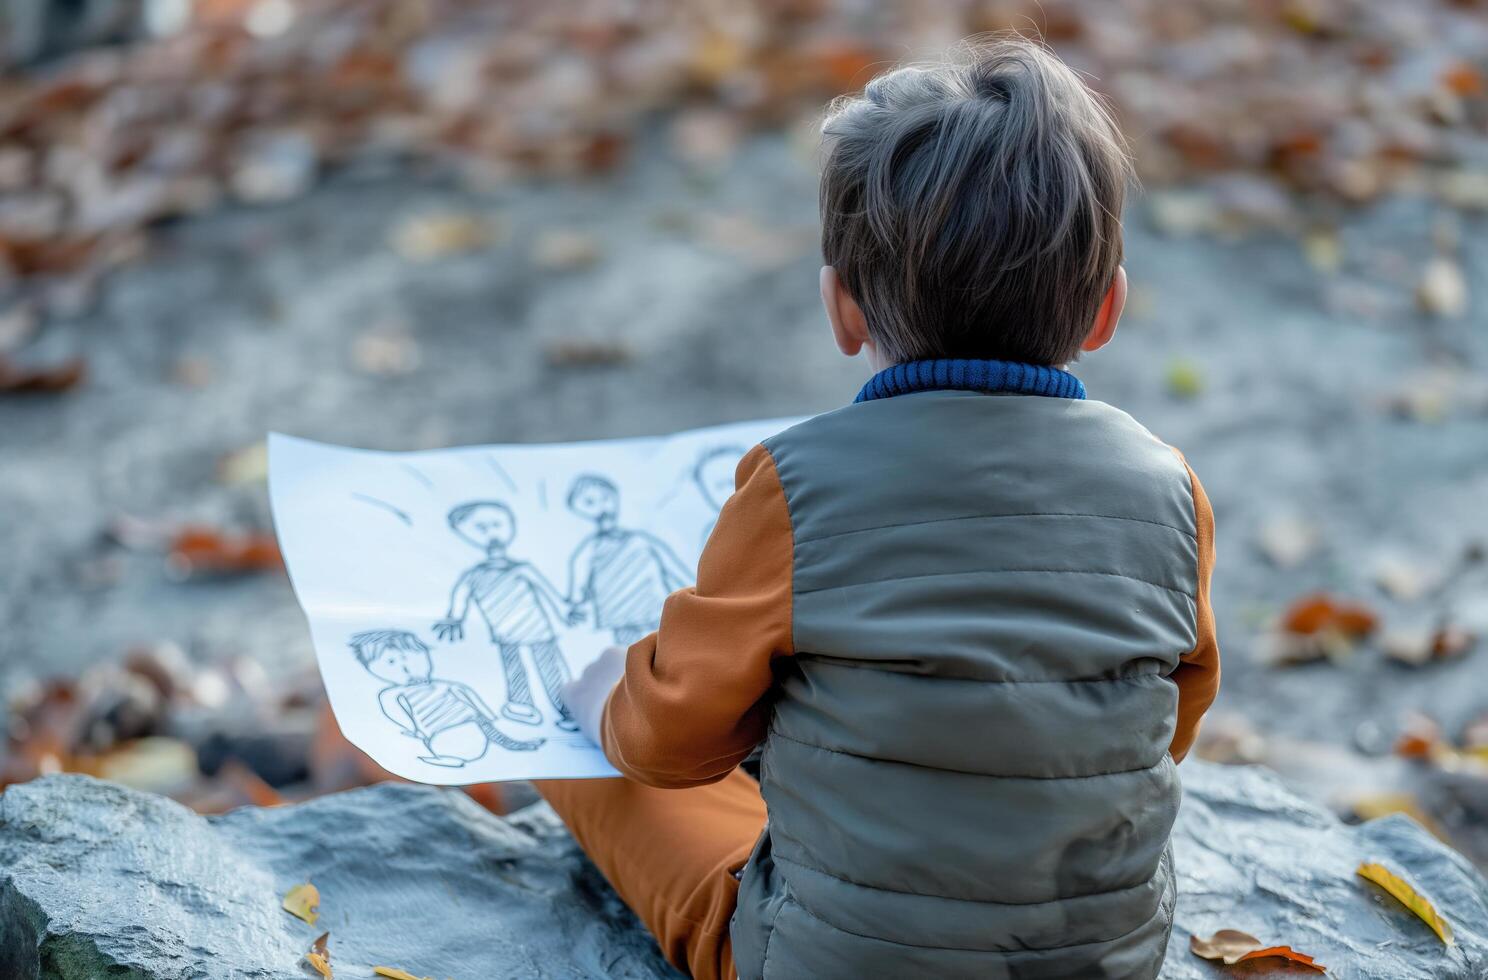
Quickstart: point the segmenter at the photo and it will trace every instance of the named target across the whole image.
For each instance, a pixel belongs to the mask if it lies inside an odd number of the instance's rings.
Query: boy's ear
[[[1105,346],[1113,337],[1126,302],[1128,291],[1128,282],[1124,267],[1119,265],[1092,323],[1091,329],[1080,348],[1083,352],[1093,352]]]
[[[823,303],[836,344],[843,354],[850,357],[856,356],[870,341],[864,314],[858,304],[848,292],[833,266],[822,266],[820,277],[820,290]]]

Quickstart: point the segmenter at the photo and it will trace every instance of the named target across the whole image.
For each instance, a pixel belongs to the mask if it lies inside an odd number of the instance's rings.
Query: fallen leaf
[[[328,948],[329,932],[323,934],[315,940],[310,951],[306,953],[305,958],[320,975],[327,980],[333,980],[333,973],[330,963],[330,956]]]
[[[420,978],[400,968],[383,966],[376,966],[373,970],[375,975],[387,978],[390,980],[433,980],[429,977]]]
[[[476,250],[492,241],[492,230],[488,223],[471,215],[454,213],[442,213],[419,216],[406,220],[394,230],[391,239],[392,246],[404,257],[412,261],[425,262],[451,255]]]
[[[266,442],[261,441],[225,455],[219,460],[217,467],[217,477],[219,482],[230,485],[261,483],[266,480],[268,473],[268,456]]]
[[[1321,535],[1316,525],[1293,515],[1280,515],[1264,522],[1257,532],[1257,547],[1272,564],[1280,568],[1292,568],[1298,566],[1315,552],[1321,540]]]
[[[86,377],[86,363],[82,357],[74,357],[55,366],[39,368],[24,368],[16,365],[0,355],[0,393],[30,394],[63,392],[76,386]]]
[[[1282,619],[1282,628],[1288,632],[1300,635],[1312,635],[1332,629],[1354,638],[1361,638],[1373,632],[1378,624],[1378,616],[1365,605],[1335,599],[1324,593],[1314,593],[1297,600],[1285,612]]]
[[[320,893],[312,883],[307,882],[291,888],[282,901],[283,909],[313,926],[319,917]]]
[[[1423,269],[1416,288],[1417,304],[1426,312],[1442,318],[1454,318],[1462,316],[1466,311],[1468,303],[1468,286],[1460,266],[1449,258],[1439,256],[1430,260]]]
[[[282,558],[275,537],[260,532],[230,533],[207,527],[189,526],[176,532],[170,541],[167,558],[167,569],[172,576],[182,580],[201,574],[238,574],[266,571],[282,568]]]
[[[1451,926],[1437,911],[1431,903],[1408,882],[1379,863],[1367,862],[1361,864],[1355,873],[1378,885],[1428,925],[1446,945],[1454,945]]]
[[[551,343],[546,349],[546,358],[549,365],[556,367],[594,367],[609,366],[626,363],[632,359],[633,353],[629,347],[622,343],[613,341],[581,339],[574,338]]]
[[[1282,958],[1310,968],[1320,973],[1326,973],[1326,968],[1314,962],[1312,957],[1295,951],[1287,946],[1266,946],[1257,938],[1241,931],[1225,929],[1219,931],[1206,939],[1195,935],[1190,936],[1190,948],[1193,953],[1205,959],[1232,965],[1242,962],[1271,957]]]
[[[543,232],[534,243],[531,258],[537,267],[550,270],[569,270],[593,265],[601,257],[601,250],[597,241],[592,235],[572,230],[555,229]]]
[[[1283,614],[1276,628],[1267,639],[1268,646],[1262,651],[1264,660],[1276,665],[1304,663],[1324,658],[1336,660],[1349,655],[1361,640],[1371,634],[1378,627],[1378,617],[1372,610],[1361,604],[1337,600],[1324,593],[1313,593],[1296,600]]]
[[[1202,370],[1197,363],[1186,359],[1176,359],[1169,362],[1165,370],[1165,386],[1168,392],[1175,397],[1185,399],[1193,399],[1203,393],[1204,381]]]
[[[1349,802],[1349,807],[1357,818],[1367,821],[1395,814],[1401,814],[1409,817],[1445,843],[1451,844],[1450,839],[1443,828],[1424,810],[1415,796],[1408,793],[1387,793],[1359,798]]]

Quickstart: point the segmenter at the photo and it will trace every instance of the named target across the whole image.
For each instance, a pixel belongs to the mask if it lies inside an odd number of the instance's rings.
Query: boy
[[[596,530],[581,542],[570,561],[569,601],[575,619],[581,619],[584,606],[592,608],[594,627],[611,630],[615,643],[629,645],[657,627],[663,602],[668,594],[692,581],[692,573],[663,541],[643,531],[619,527],[619,490],[610,480],[588,473],[575,479],[566,501],[574,514],[594,522]]]
[[[1130,168],[1113,122],[1069,68],[1035,45],[1015,39],[981,46],[963,63],[895,70],[835,107],[824,127],[822,295],[836,344],[848,356],[865,351],[875,372],[853,404],[786,430],[747,453],[700,561],[696,585],[668,598],[658,632],[596,662],[567,692],[579,721],[628,779],[542,783],[541,791],[675,964],[700,977],[1154,978],[1163,959],[1176,897],[1168,843],[1181,792],[1176,772],[1217,689],[1219,664],[1208,594],[1214,537],[1207,498],[1181,457],[1116,408],[1084,398],[1083,385],[1059,367],[1111,340],[1126,296],[1119,218]],[[735,766],[763,742],[759,785]]]
[[[531,564],[513,559],[506,553],[515,536],[515,517],[508,506],[490,500],[459,505],[449,512],[448,522],[457,535],[486,553],[486,559],[464,572],[453,587],[448,615],[433,626],[438,638],[455,642],[464,637],[463,623],[473,602],[488,624],[492,643],[497,645],[507,686],[507,698],[501,710],[502,716],[522,724],[539,725],[543,717],[533,702],[528,676],[520,655],[524,646],[532,655],[545,690],[558,712],[557,727],[567,732],[578,729],[560,693],[570,674],[562,655],[554,625],[567,619],[566,605],[554,586]]]
[[[464,683],[434,679],[430,649],[410,632],[391,630],[373,630],[353,635],[348,642],[360,664],[373,676],[389,685],[379,693],[379,704],[384,715],[406,735],[423,742],[428,755],[420,757],[425,763],[454,769],[482,758],[492,742],[510,751],[530,751],[542,746],[544,739],[522,740],[511,738],[497,728],[495,715],[474,690]]]

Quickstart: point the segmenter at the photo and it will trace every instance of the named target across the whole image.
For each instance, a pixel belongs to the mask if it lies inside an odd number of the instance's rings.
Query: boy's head
[[[904,67],[873,79],[861,94],[834,102],[823,127],[825,153],[820,192],[824,261],[821,293],[839,345],[850,356],[866,345],[880,365],[937,357],[979,357],[1059,365],[1108,341],[1125,298],[1120,212],[1132,173],[1124,142],[1106,109],[1071,69],[1034,42],[1013,38],[969,45],[959,59],[942,64]]]
[[[374,630],[354,634],[348,642],[359,662],[374,676],[390,684],[406,684],[429,680],[432,675],[432,663],[429,648],[412,633],[394,630]]]
[[[617,517],[619,507],[619,491],[609,479],[590,474],[578,476],[572,486],[567,497],[568,507],[575,513],[589,520],[597,521]]]
[[[454,531],[471,544],[487,550],[506,548],[515,536],[515,516],[505,504],[492,501],[482,501],[463,504],[452,509],[448,515],[448,522]]]

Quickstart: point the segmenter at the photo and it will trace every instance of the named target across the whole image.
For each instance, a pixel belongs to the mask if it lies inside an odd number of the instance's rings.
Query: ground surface
[[[811,162],[783,137],[756,139],[718,173],[699,178],[654,150],[595,183],[525,184],[478,192],[433,175],[347,173],[289,206],[224,212],[165,230],[149,258],[110,279],[96,312],[48,327],[27,355],[88,354],[91,380],[72,394],[0,401],[0,682],[79,669],[135,644],[171,639],[202,660],[249,653],[276,674],[311,663],[304,622],[281,575],[182,584],[167,578],[159,555],[117,549],[104,534],[118,516],[267,527],[267,504],[259,483],[223,484],[218,460],[276,430],[337,443],[392,449],[654,433],[734,419],[822,411],[850,400],[866,370],[833,351],[817,307]],[[1092,396],[1120,405],[1187,454],[1214,500],[1220,555],[1214,590],[1226,670],[1219,710],[1247,716],[1262,733],[1379,752],[1406,708],[1419,708],[1453,730],[1488,709],[1488,649],[1421,670],[1396,665],[1367,648],[1346,662],[1277,671],[1253,660],[1260,621],[1300,593],[1321,585],[1371,599],[1390,619],[1420,614],[1376,594],[1372,570],[1379,553],[1396,551],[1428,571],[1445,569],[1471,540],[1488,540],[1488,415],[1472,393],[1488,366],[1488,234],[1481,219],[1453,219],[1464,271],[1479,293],[1465,318],[1434,322],[1415,312],[1410,287],[1443,231],[1429,203],[1400,198],[1341,224],[1342,271],[1319,273],[1293,239],[1257,237],[1233,244],[1156,234],[1140,200],[1129,213],[1128,260],[1135,296],[1117,344],[1077,367]],[[490,247],[424,264],[389,247],[388,234],[406,218],[442,209],[488,217],[497,233]],[[1254,546],[1259,530],[1287,513],[1316,528],[1322,545],[1296,568],[1277,570]],[[533,261],[534,241],[551,229],[579,229],[602,249],[593,266],[548,271]],[[625,362],[591,368],[553,362],[554,346],[598,340],[625,348]],[[1488,583],[1481,574],[1448,596],[1460,615],[1488,628]],[[1414,389],[1440,399],[1424,421],[1388,411],[1387,400]],[[1166,380],[1175,360],[1190,362],[1203,382],[1198,398],[1176,398]],[[1331,796],[1354,770],[1324,753],[1316,795]]]

